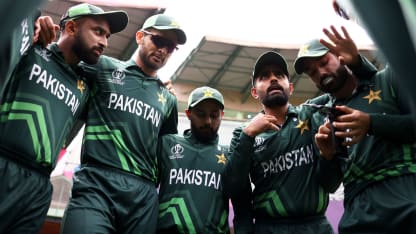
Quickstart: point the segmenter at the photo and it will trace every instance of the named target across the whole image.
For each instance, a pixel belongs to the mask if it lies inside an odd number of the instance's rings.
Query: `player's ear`
[[[73,20],[67,20],[69,21],[65,22],[64,31],[70,35],[71,35],[75,34],[77,26],[77,23]]]
[[[258,99],[257,91],[255,87],[252,87],[251,90],[251,94],[253,98]]]
[[[138,45],[142,43],[141,42],[143,39],[145,35],[143,31],[137,31],[136,34],[136,42]]]
[[[290,97],[293,93],[294,89],[293,83],[290,82],[289,85],[289,91],[290,91],[289,93]]]
[[[191,111],[190,109],[186,109],[185,111],[186,115],[188,118],[189,119],[190,119]]]

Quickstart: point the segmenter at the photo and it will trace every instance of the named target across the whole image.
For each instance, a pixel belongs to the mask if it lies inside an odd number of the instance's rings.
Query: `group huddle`
[[[231,233],[228,221],[230,199],[234,213],[233,233],[334,233],[334,228],[340,233],[416,233],[416,146],[415,115],[405,97],[400,93],[395,72],[389,66],[379,71],[360,53],[344,26],[341,33],[334,27],[324,30],[329,40],[315,39],[306,42],[299,50],[294,66],[296,74],[306,74],[323,94],[297,106],[290,104],[288,99],[294,91],[285,57],[274,51],[266,51],[256,59],[251,78],[251,96],[259,101],[260,113],[235,129],[229,145],[220,145],[218,133],[226,104],[220,91],[209,86],[196,87],[189,95],[185,112],[191,126],[182,133],[178,133],[178,104],[171,84],[162,82],[157,74],[178,47],[186,43],[186,34],[175,19],[164,14],[151,15],[136,33],[137,49],[130,59],[123,61],[102,54],[108,44],[108,37],[126,28],[129,18],[125,11],[107,11],[85,2],[70,7],[59,22],[60,37],[52,44],[57,26],[50,19],[35,12],[23,20],[2,46],[4,54],[0,60],[0,185],[0,233],[39,233],[47,214],[52,196],[50,173],[55,167],[59,152],[84,125],[80,170],[74,174],[71,196],[61,223],[61,233]],[[332,227],[325,215],[331,193],[335,192],[342,183],[344,187],[344,213],[337,228]],[[329,122],[321,108],[326,108],[337,113]]]

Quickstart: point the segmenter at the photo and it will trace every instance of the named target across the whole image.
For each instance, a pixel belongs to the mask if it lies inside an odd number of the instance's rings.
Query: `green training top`
[[[394,75],[388,66],[387,68],[379,72],[369,80],[360,80],[359,86],[351,97],[341,100],[331,99],[327,105],[343,105],[369,113],[371,118],[370,133],[358,143],[349,148],[349,156],[347,161],[339,160],[344,173],[343,182],[345,187],[344,191],[346,203],[358,193],[373,183],[389,178],[403,175],[416,173],[416,148],[414,144],[416,139],[415,135],[416,115],[410,113],[406,96],[401,95],[405,92],[400,92],[396,83],[400,80]],[[318,114],[314,119],[321,118]]]
[[[170,134],[162,137],[160,139],[157,155],[160,163],[159,217],[158,222],[158,229],[168,229],[175,228],[181,233],[229,233],[228,220],[228,212],[229,202],[228,198],[224,196],[222,189],[221,174],[225,167],[227,160],[226,154],[229,148],[218,145],[218,138],[209,143],[204,144],[200,142],[192,135],[190,130],[186,130],[183,136]]]
[[[0,107],[0,155],[31,164],[36,162],[50,170],[54,168],[59,153],[64,143],[66,136],[76,120],[84,109],[89,95],[88,87],[83,77],[79,75],[83,71],[78,67],[71,67],[65,62],[62,54],[56,44],[52,44],[49,50],[36,45],[30,48],[22,58],[14,72],[8,85],[5,90],[4,99]]]
[[[228,173],[238,177],[243,177],[245,171],[249,171],[251,180],[254,185],[253,195],[254,217],[257,220],[265,219],[278,221],[280,219],[321,215],[325,213],[329,199],[328,192],[321,186],[318,174],[319,156],[314,147],[311,122],[312,110],[303,106],[295,107],[290,105],[286,117],[286,121],[279,131],[269,131],[259,134],[254,138],[248,136],[242,132],[244,126],[236,128],[233,133],[233,137],[230,148],[231,157],[230,166]],[[234,181],[234,185],[230,182],[233,187],[238,186],[238,182]]]
[[[88,109],[88,115],[85,130],[84,143],[81,156],[81,164],[94,164],[119,169],[145,178],[156,183],[157,171],[157,163],[156,154],[157,140],[160,135],[170,133],[177,133],[177,126],[178,118],[176,97],[169,93],[159,78],[149,77],[143,73],[134,60],[122,61],[102,55],[97,65],[93,66],[84,66],[88,73],[94,76],[95,82],[92,86],[92,93]]]

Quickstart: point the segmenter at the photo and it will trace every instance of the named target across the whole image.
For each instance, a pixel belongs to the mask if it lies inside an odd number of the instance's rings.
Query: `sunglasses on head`
[[[170,40],[158,35],[152,33],[144,30],[142,30],[143,33],[150,36],[150,38],[154,45],[158,48],[166,48],[168,52],[168,53],[172,53],[173,51],[178,49],[178,48],[175,43]]]

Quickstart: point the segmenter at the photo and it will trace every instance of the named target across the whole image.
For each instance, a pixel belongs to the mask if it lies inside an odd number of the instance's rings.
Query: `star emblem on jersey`
[[[204,92],[204,97],[213,97],[213,91],[209,89],[206,89]]]
[[[166,102],[166,99],[163,94],[164,93],[159,93],[157,94],[158,96],[158,100],[161,104],[162,103],[163,106]]]
[[[382,100],[380,96],[381,90],[375,91],[374,91],[370,89],[369,94],[366,96],[362,98],[367,99],[368,99],[369,104],[371,104],[373,101],[378,100]]]
[[[296,128],[300,129],[301,133],[302,136],[304,132],[304,131],[309,130],[310,130],[308,124],[308,120],[303,121],[301,120],[300,119],[298,125],[294,128]]]
[[[217,163],[219,164],[222,163],[225,165],[227,160],[223,153],[220,155],[216,155],[216,156],[218,159]]]
[[[77,89],[80,90],[80,91],[82,94],[85,89],[85,83],[81,80],[77,80]]]

